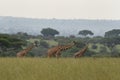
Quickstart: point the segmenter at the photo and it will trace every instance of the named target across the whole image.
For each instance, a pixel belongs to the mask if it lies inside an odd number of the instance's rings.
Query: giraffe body
[[[75,53],[74,56],[75,58],[83,56],[86,51],[87,51],[88,47],[88,45],[81,50]]]
[[[74,43],[70,44],[72,45],[68,45],[58,46],[54,47],[48,50],[47,55],[48,53],[48,57],[56,56],[57,58],[61,55],[61,51],[63,51],[71,48],[76,44]]]
[[[16,56],[19,57],[23,57],[31,50],[33,50],[31,49],[35,47],[35,45],[33,43],[32,45],[23,50],[19,52],[18,52]]]

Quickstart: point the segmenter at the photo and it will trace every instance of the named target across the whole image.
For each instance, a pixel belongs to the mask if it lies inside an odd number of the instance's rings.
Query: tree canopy
[[[115,29],[105,32],[105,37],[109,38],[114,37],[120,37],[120,29]]]
[[[58,34],[60,33],[56,30],[51,28],[44,28],[43,30],[42,28],[41,34],[42,32],[43,36],[47,37],[52,36],[53,37]]]
[[[18,47],[20,48],[22,44],[23,46],[25,43],[23,40],[15,38],[9,35],[5,34],[0,34],[0,42],[1,48],[3,46],[8,48],[13,47],[17,48],[15,47],[19,48]]]
[[[15,56],[16,51],[22,48],[21,45],[25,45],[26,43],[26,41],[19,39],[16,38],[10,35],[6,34],[0,34],[0,56]]]
[[[88,30],[81,30],[81,32],[80,30],[78,34],[84,36],[90,35],[94,35],[94,33],[92,31]]]
[[[116,45],[120,44],[120,37],[115,37],[117,38],[104,38],[101,40],[101,44],[103,44],[109,47],[114,47]]]

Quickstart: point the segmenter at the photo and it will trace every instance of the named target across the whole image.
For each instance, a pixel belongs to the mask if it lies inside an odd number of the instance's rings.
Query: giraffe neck
[[[88,46],[85,47],[85,49],[84,47],[82,51],[85,52],[88,48]]]
[[[72,48],[74,45],[64,45],[66,46],[61,46],[60,49],[62,51]]]

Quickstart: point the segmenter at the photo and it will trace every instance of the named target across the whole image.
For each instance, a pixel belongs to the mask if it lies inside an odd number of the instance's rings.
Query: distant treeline
[[[76,36],[78,34],[79,30],[83,30],[87,29],[91,30],[94,34],[95,36],[98,35],[103,36],[106,31],[114,29],[120,29],[120,20],[95,20],[79,19],[40,19],[26,18],[10,17],[4,17],[0,16],[0,32],[5,33],[5,32],[8,33],[13,34],[11,33],[23,32],[27,32],[28,34],[35,35],[39,35],[40,30],[42,30],[44,28],[50,27],[59,31],[61,33],[58,35],[65,36],[74,35]]]

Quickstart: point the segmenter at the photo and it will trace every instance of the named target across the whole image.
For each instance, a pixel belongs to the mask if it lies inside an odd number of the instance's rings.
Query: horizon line
[[[85,18],[53,18],[55,17],[51,18],[42,18],[36,17],[38,18],[34,17],[24,17],[20,16],[22,17],[16,16],[0,16],[1,17],[9,17],[16,18],[20,18],[33,19],[41,19],[54,20],[109,20],[113,21],[111,20],[119,21],[120,19],[104,19],[100,18],[102,19],[98,18],[99,19],[95,18],[87,18],[89,19]]]

